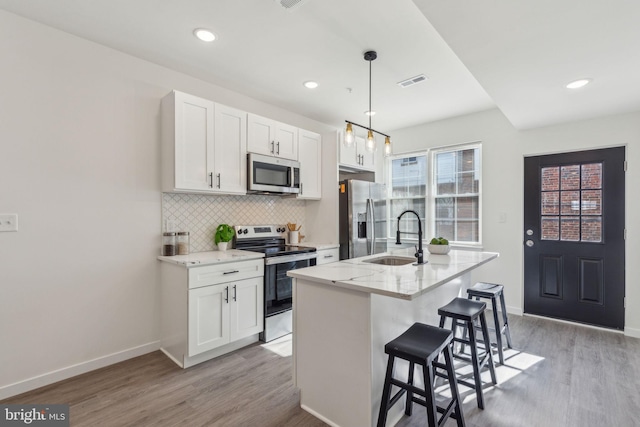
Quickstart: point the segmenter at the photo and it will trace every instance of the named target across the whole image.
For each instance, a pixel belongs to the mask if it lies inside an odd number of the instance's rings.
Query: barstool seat
[[[401,335],[385,345],[385,352],[389,355],[378,420],[377,427],[385,427],[389,409],[406,393],[405,414],[410,416],[414,402],[426,407],[429,427],[439,427],[445,424],[449,417],[456,419],[458,427],[465,426],[455,374],[450,346],[454,334],[448,330],[420,323],[416,323]],[[446,407],[437,405],[435,397],[434,384],[436,375],[448,379],[451,393],[451,399]],[[393,377],[395,358],[403,359],[409,362],[408,381],[404,382]],[[423,372],[424,390],[414,386],[414,372],[416,363],[422,367]],[[391,398],[391,386],[401,387],[399,391]],[[444,364],[437,362],[441,353],[444,357]],[[414,394],[421,395],[424,399],[413,396]],[[438,413],[443,414],[439,419]]]
[[[502,336],[504,335],[506,339],[508,348],[512,348],[510,332],[504,296],[504,286],[502,285],[483,282],[479,282],[467,290],[468,298],[471,299],[475,297],[477,301],[481,298],[491,299],[494,323],[494,327],[496,338],[496,345],[500,364],[504,364],[504,357]],[[501,327],[498,315],[497,303],[498,299],[500,300],[502,317],[503,322]]]
[[[453,336],[453,342],[458,342],[463,344],[461,352],[452,354],[456,358],[471,362],[473,369],[474,382],[472,383],[458,377],[457,382],[466,386],[473,388],[476,392],[477,404],[480,409],[484,409],[483,386],[480,374],[481,369],[486,365],[488,366],[493,384],[497,384],[497,382],[485,314],[486,303],[482,302],[461,298],[454,298],[450,303],[438,309],[438,313],[440,316],[440,328],[444,326],[447,317],[452,319],[451,329]],[[482,332],[484,345],[484,354],[480,354],[476,339],[476,330],[474,324],[477,319],[480,323],[480,331]],[[462,338],[457,338],[456,333],[457,327],[463,327],[465,332]],[[470,359],[463,355],[465,343],[470,346]],[[466,337],[466,332],[468,332],[468,340]]]

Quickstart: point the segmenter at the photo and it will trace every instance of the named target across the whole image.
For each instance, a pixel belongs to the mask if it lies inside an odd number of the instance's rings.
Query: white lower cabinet
[[[179,365],[185,368],[231,351],[257,341],[258,335],[264,329],[264,284],[264,263],[263,259],[245,261],[187,268],[174,264],[163,262],[161,268],[162,337],[161,350]]]
[[[188,355],[193,356],[219,347],[263,331],[263,311],[262,306],[263,282],[262,278],[254,278],[239,281],[203,287],[189,290],[188,330],[189,334],[188,344],[189,348]]]

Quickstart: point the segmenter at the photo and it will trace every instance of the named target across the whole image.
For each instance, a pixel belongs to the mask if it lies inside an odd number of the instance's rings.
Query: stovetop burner
[[[292,245],[286,244],[287,231],[286,226],[272,225],[255,225],[251,226],[235,226],[236,235],[234,238],[235,248],[237,249],[263,253],[268,257],[290,255],[315,252],[317,248]]]

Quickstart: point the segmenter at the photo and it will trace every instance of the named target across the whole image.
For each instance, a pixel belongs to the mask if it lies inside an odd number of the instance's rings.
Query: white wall
[[[330,130],[322,124],[191,77],[121,53],[19,17],[0,10],[0,45],[2,93],[0,97],[0,213],[19,213],[20,230],[16,233],[0,233],[0,398],[158,348],[158,253],[161,211],[160,174],[160,99],[173,88],[320,133]]]
[[[483,245],[485,250],[500,252],[500,258],[487,264],[477,271],[473,280],[493,281],[504,284],[507,304],[513,312],[523,312],[523,160],[524,156],[626,145],[628,166],[626,177],[626,226],[627,230],[626,253],[626,334],[640,337],[640,290],[636,285],[635,277],[640,277],[640,264],[636,261],[640,255],[640,228],[635,220],[640,217],[640,201],[635,195],[640,159],[640,112],[524,131],[516,131],[498,109],[399,130],[393,131],[393,144],[394,154],[420,150],[425,148],[450,145],[482,140],[483,194]],[[506,213],[507,221],[503,224],[498,221],[500,213]]]

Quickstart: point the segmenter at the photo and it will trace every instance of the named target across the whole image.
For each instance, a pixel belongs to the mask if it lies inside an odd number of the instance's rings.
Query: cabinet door
[[[179,92],[175,92],[175,188],[187,190],[212,190],[212,170],[214,151],[213,145],[214,137],[214,102]]]
[[[356,140],[357,150],[357,154],[361,156],[360,159],[360,168],[368,170],[375,170],[375,152],[370,152],[365,149],[366,143],[366,139],[363,137],[357,137]]]
[[[301,184],[300,192],[297,197],[300,199],[321,199],[321,178],[322,164],[321,159],[322,155],[321,150],[321,135],[300,129],[299,132],[299,153]]]
[[[347,147],[344,143],[344,131],[339,131],[338,135],[339,151],[340,156],[339,163],[348,166],[359,167],[358,161],[355,141],[351,146]]]
[[[247,151],[267,155],[275,155],[275,141],[276,137],[275,132],[275,123],[273,120],[252,114],[248,114],[247,123],[248,123],[247,146]]]
[[[246,337],[262,332],[264,328],[264,279],[260,277],[229,283],[231,303],[230,306],[230,341],[234,341]]]
[[[246,155],[247,113],[224,105],[215,104],[215,128],[214,151],[215,155],[213,180],[214,189],[220,192],[236,194],[246,194]]]
[[[275,154],[276,156],[293,160],[298,160],[298,128],[282,123],[276,122],[275,147]]]
[[[226,344],[230,342],[229,325],[229,284],[221,284],[189,290],[188,313],[188,355],[193,356],[208,351]]]

